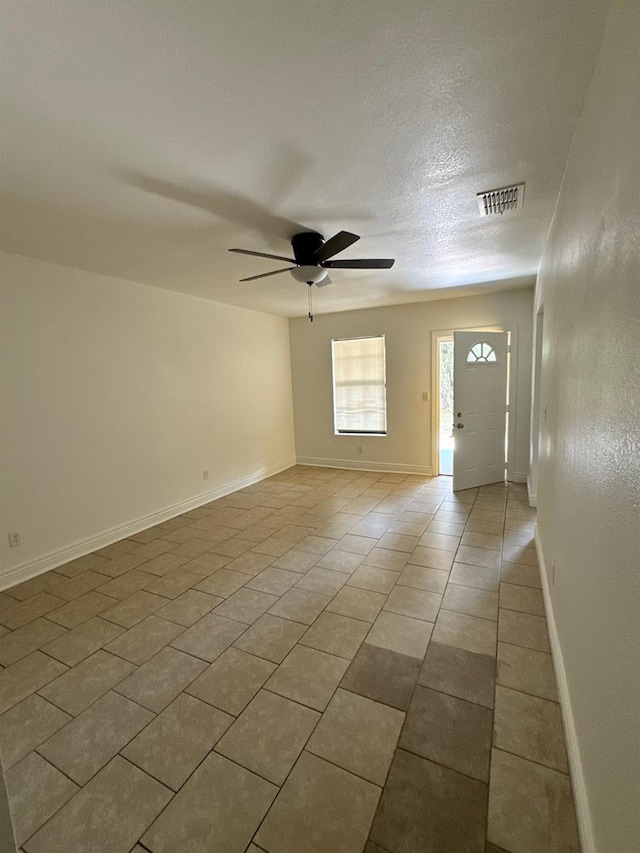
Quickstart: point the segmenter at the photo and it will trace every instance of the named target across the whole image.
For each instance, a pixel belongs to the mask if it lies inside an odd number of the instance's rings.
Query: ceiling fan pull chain
[[[313,322],[314,317],[313,313],[312,286],[310,283],[308,286],[308,315],[310,322]]]

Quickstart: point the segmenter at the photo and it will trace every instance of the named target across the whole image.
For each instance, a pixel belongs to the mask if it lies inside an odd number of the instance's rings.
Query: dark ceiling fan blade
[[[395,259],[358,259],[354,260],[347,260],[327,261],[321,264],[324,268],[343,269],[383,269],[390,268],[395,264]]]
[[[261,274],[256,275],[246,278],[240,280],[241,282],[245,282],[254,280],[278,274],[287,271],[294,269],[296,267],[289,267]]]
[[[236,248],[232,248],[227,251],[260,257],[279,260],[295,264],[297,262],[295,260],[287,257],[264,253],[247,250]]]
[[[314,256],[317,262],[321,262],[325,261],[329,258],[342,251],[360,239],[358,235],[345,231],[340,231],[335,235],[321,245],[316,251]]]

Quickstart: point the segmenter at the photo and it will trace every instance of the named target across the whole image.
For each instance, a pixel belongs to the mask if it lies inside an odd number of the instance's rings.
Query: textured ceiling
[[[237,279],[278,268],[278,262],[227,253],[232,246],[289,255],[288,239],[298,230],[317,229],[327,237],[344,228],[363,237],[341,257],[396,257],[394,269],[373,272],[333,271],[333,286],[314,291],[316,312],[347,310],[527,284],[536,272],[609,5],[605,0],[293,0],[5,0],[0,4],[2,99],[2,247],[8,251],[286,316],[306,314],[306,287],[287,274],[241,285]],[[503,217],[480,218],[475,198],[478,191],[524,180],[527,189],[524,210]]]

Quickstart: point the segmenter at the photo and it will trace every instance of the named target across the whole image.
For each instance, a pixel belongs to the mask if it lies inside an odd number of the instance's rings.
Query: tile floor
[[[492,486],[453,495],[450,479],[297,467],[57,568],[0,594],[0,743],[18,841],[24,853],[245,853],[489,853],[571,853],[579,850],[565,745],[532,535],[534,519],[522,485]]]

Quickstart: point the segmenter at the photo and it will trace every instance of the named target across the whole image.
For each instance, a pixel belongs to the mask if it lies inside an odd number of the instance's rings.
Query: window
[[[467,364],[478,364],[497,363],[497,356],[492,346],[486,342],[481,342],[475,344],[468,352],[466,360]]]
[[[332,340],[334,404],[334,424],[336,434],[386,434],[386,385],[385,340],[384,336],[339,340]]]

